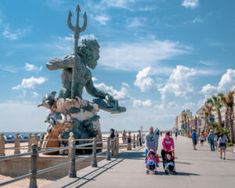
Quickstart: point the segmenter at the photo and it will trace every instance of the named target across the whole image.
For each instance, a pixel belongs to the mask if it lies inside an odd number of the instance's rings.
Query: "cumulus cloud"
[[[17,40],[25,36],[27,32],[28,33],[30,30],[30,28],[26,28],[20,29],[22,28],[18,28],[14,31],[11,31],[9,27],[7,27],[9,26],[5,27],[3,33],[2,31],[2,36],[7,39],[12,40]]]
[[[153,106],[152,101],[150,99],[144,100],[134,99],[133,102],[133,106],[136,107],[149,107]]]
[[[203,94],[207,96],[213,94],[217,92],[227,92],[235,88],[235,70],[231,69],[227,69],[225,73],[222,75],[220,80],[218,84],[214,86],[210,84],[208,84],[202,87],[201,92]]]
[[[144,70],[139,71],[137,75],[136,74],[136,79],[134,83],[134,85],[138,87],[143,92],[148,90],[153,87],[154,82],[152,78],[151,77],[152,73],[153,75],[153,69],[151,67],[147,67],[143,69]]]
[[[123,8],[128,8],[128,5],[131,3],[135,2],[135,0],[102,0],[100,4],[101,8],[103,6],[108,7]]]
[[[199,6],[199,0],[183,0],[181,5],[186,8],[191,8],[191,9],[195,8]]]
[[[184,96],[194,90],[192,85],[190,82],[190,78],[191,78],[198,74],[198,71],[195,69],[180,65],[177,65],[175,69],[172,72],[169,78],[166,83],[159,87],[158,89],[162,96],[162,99],[164,99],[167,93],[168,94],[173,94],[178,97],[179,96]]]
[[[105,67],[108,68],[122,70],[130,71],[143,69],[147,66],[152,66],[157,64],[162,61],[172,59],[172,58],[189,52],[191,48],[182,44],[178,42],[170,41],[166,40],[162,41],[158,40],[152,40],[150,41],[143,41],[131,43],[117,43],[103,44],[101,49],[100,56],[100,64]]]
[[[203,86],[200,92],[201,93],[205,95],[210,95],[214,94],[217,90],[217,87],[214,86],[210,84],[205,84],[207,85]]]
[[[46,78],[42,77],[33,77],[29,78],[26,78],[22,79],[21,83],[19,85],[12,87],[13,90],[26,89],[31,89],[35,87],[36,85],[40,85],[44,83],[46,80]]]
[[[106,15],[98,15],[94,17],[95,20],[102,25],[106,25],[107,23],[110,19],[110,17]]]
[[[115,89],[111,86],[109,86],[103,83],[95,83],[95,87],[103,91],[108,93],[114,97],[115,99],[119,100],[126,99],[128,95],[128,88],[129,86],[125,83],[123,83],[120,90],[117,90]]]
[[[221,79],[218,85],[218,90],[221,91],[227,91],[234,88],[235,86],[235,70],[231,69],[227,69],[226,73],[222,75]]]
[[[38,67],[32,64],[26,63],[25,62],[25,67],[24,67],[26,71],[38,71],[42,70],[42,66],[40,67]]]

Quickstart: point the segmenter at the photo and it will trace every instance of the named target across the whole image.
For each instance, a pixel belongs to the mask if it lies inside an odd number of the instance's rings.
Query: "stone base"
[[[31,171],[30,170],[31,158],[29,157],[22,157],[20,158],[1,161],[0,162],[0,167],[1,165],[0,171],[0,175],[8,176],[13,177],[17,177],[26,174]],[[65,162],[69,160],[67,156],[49,156],[41,155],[38,159],[37,166],[38,170],[43,169],[57,165]],[[38,176],[38,178],[41,178],[50,180],[54,180],[67,176],[69,171],[69,163],[62,167],[44,174]],[[84,168],[90,165],[91,163],[91,157],[86,157],[88,158],[80,158],[76,163],[76,170],[79,170]],[[96,159],[98,160],[96,161],[100,161],[104,159],[104,157],[100,157]]]

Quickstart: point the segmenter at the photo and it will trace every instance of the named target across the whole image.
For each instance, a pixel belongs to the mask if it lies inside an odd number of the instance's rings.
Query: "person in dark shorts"
[[[198,149],[196,149],[197,141],[197,134],[195,129],[193,129],[192,133],[192,137],[193,149],[196,150]]]

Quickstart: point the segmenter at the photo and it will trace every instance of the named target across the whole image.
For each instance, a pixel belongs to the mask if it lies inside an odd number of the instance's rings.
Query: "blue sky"
[[[234,61],[235,41],[234,35],[235,31],[235,14],[233,10],[235,2],[231,0],[223,1],[215,0],[96,0],[34,0],[0,0],[0,109],[1,113],[0,124],[0,131],[45,131],[47,125],[43,123],[48,112],[44,109],[36,107],[45,93],[55,90],[60,91],[60,71],[48,71],[45,66],[49,59],[72,53],[73,49],[73,39],[66,22],[69,9],[75,12],[76,4],[80,4],[82,13],[86,10],[88,17],[88,25],[86,30],[80,37],[95,37],[101,45],[101,56],[96,69],[92,72],[97,87],[113,94],[115,98],[119,99],[121,104],[127,107],[127,112],[119,115],[111,115],[105,112],[100,112],[101,118],[102,130],[107,130],[112,127],[119,129],[137,129],[141,126],[145,127],[154,126],[163,129],[168,129],[173,127],[176,115],[185,108],[190,108],[194,113],[202,104],[206,97],[218,92],[225,92],[235,87],[235,65]],[[91,98],[84,93],[85,98]]]

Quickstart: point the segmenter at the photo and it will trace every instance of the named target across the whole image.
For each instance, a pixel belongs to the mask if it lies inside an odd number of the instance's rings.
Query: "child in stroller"
[[[154,150],[150,149],[147,153],[145,161],[146,165],[146,172],[148,175],[150,171],[151,172],[155,174],[157,174],[157,169],[159,161],[160,163],[159,157]]]
[[[168,151],[170,152],[162,151],[162,155],[163,165],[165,172],[168,176],[168,174],[174,174],[175,176],[176,172],[175,167],[174,155],[174,151]]]

